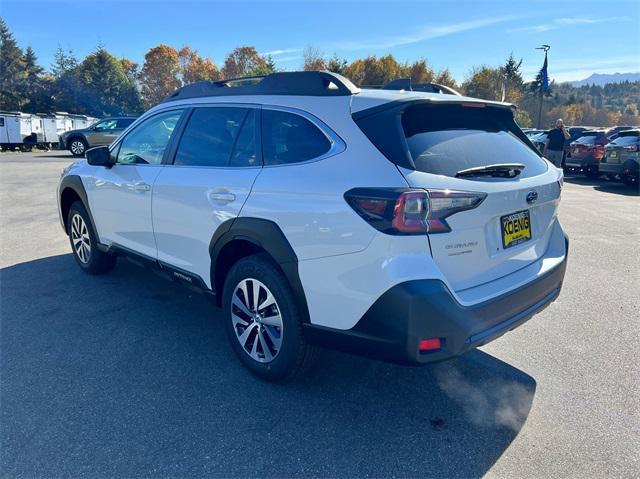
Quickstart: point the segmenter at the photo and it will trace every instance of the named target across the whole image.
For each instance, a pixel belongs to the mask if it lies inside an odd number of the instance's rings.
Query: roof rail
[[[316,96],[346,96],[358,93],[360,91],[350,80],[338,74],[326,71],[300,71],[298,72],[278,72],[263,76],[244,77],[220,81],[203,81],[187,85],[177,90],[162,102],[167,102],[191,98],[215,96],[260,95],[293,95]]]
[[[416,91],[436,93],[449,94],[460,96],[462,95],[455,90],[447,86],[435,83],[412,83],[411,78],[402,78],[393,80],[382,87],[382,89],[391,90],[399,90]]]

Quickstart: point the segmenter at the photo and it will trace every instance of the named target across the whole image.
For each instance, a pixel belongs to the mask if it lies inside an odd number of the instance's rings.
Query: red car
[[[599,170],[599,162],[603,158],[605,150],[604,146],[617,136],[616,132],[612,130],[588,130],[583,132],[582,136],[570,144],[570,150],[565,163],[567,170],[573,172],[581,172],[592,178],[596,178],[600,175]]]

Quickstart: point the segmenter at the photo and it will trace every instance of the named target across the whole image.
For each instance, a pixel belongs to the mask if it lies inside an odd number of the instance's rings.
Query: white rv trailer
[[[39,116],[17,112],[0,112],[0,147],[3,149],[12,149],[17,147],[24,148],[32,147],[41,142],[43,138],[43,124]]]
[[[89,127],[92,123],[91,118],[85,115],[73,114],[69,114],[68,116],[72,121],[72,130],[83,129]]]
[[[57,147],[59,140],[59,136],[64,130],[58,133],[58,116],[54,113],[38,113],[38,116],[42,119],[43,125],[43,140],[45,144],[50,146]]]
[[[66,112],[54,112],[56,120],[56,127],[58,136],[67,131],[74,129],[73,122],[68,113]]]

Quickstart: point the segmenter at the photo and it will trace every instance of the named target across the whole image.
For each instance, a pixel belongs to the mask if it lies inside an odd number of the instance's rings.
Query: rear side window
[[[508,163],[520,163],[526,165],[519,178],[535,176],[546,171],[546,165],[534,151],[517,136],[517,128],[510,111],[494,108],[471,108],[458,105],[434,106],[422,104],[408,107],[402,115],[402,128],[413,164],[416,170],[429,173],[454,177],[461,170],[493,164]]]
[[[229,107],[198,108],[194,111],[190,118],[180,141],[175,158],[174,164],[186,166],[219,167],[233,166],[237,167],[257,165],[255,134],[255,113],[253,109]]]
[[[299,115],[283,111],[263,109],[262,114],[262,140],[264,165],[278,165],[296,163],[311,160],[319,157],[328,152],[332,144],[322,131],[307,119]]]

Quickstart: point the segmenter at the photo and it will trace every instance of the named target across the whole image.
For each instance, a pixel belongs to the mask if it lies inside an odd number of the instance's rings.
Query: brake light
[[[477,207],[486,197],[485,193],[445,190],[410,190],[386,188],[355,188],[345,193],[345,198],[349,205],[366,221],[378,230],[388,234],[407,235],[433,233],[444,233],[452,230],[446,220],[450,215]]]
[[[595,148],[595,157],[598,159],[602,158],[602,157],[604,154],[604,146],[602,145],[597,145]]]
[[[431,351],[440,349],[442,344],[440,338],[433,338],[419,341],[419,351],[422,352]]]

